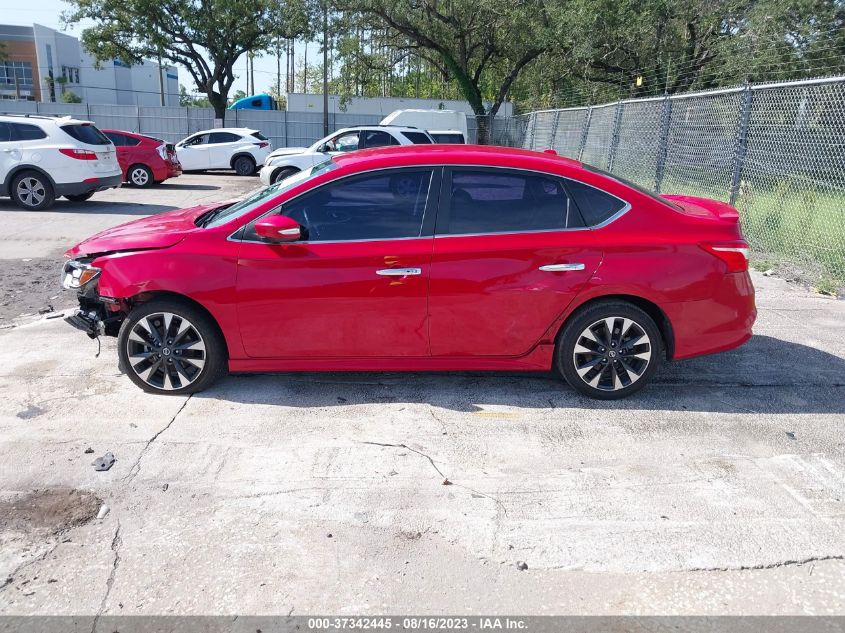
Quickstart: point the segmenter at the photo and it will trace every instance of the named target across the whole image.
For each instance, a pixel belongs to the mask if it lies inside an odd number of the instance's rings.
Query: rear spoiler
[[[686,214],[702,218],[717,219],[725,222],[738,223],[739,219],[739,213],[734,207],[724,202],[707,198],[678,195],[669,195],[665,194],[660,196],[669,201],[682,212]]]

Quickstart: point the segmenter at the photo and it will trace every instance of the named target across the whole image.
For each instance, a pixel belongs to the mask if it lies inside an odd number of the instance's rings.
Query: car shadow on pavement
[[[153,215],[179,208],[177,205],[167,205],[102,201],[92,200],[82,202],[73,202],[65,200],[58,200],[54,206],[46,210],[32,213],[52,213],[98,215]],[[11,211],[30,212],[4,200],[0,205],[0,211]]]
[[[177,190],[191,190],[202,191],[219,190],[223,187],[214,185],[190,184],[181,184],[167,182],[153,186],[158,191]]]
[[[551,373],[436,372],[426,373],[385,372],[249,374],[232,375],[198,396],[248,404],[278,405],[288,407],[323,407],[396,403],[421,403],[462,412],[479,412],[492,406],[537,409],[649,410],[767,414],[792,413],[845,413],[845,359],[811,347],[766,336],[755,336],[741,348],[725,353],[663,365],[651,384],[635,395],[620,401],[599,401],[582,396]]]

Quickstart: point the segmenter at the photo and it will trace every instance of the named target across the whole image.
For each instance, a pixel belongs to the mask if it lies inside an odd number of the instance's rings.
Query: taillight
[[[748,268],[749,247],[747,243],[743,242],[714,242],[710,243],[701,243],[700,246],[706,251],[725,262],[728,268],[728,272],[745,272]]]
[[[97,156],[95,152],[88,150],[64,148],[58,150],[64,155],[75,159],[82,160],[97,160]]]
[[[167,148],[165,144],[161,144],[163,145],[160,145],[156,148],[157,152],[162,160],[167,160],[168,156]]]
[[[270,145],[269,144],[268,142],[260,142],[262,143],[257,143],[257,146],[260,148],[264,148]]]

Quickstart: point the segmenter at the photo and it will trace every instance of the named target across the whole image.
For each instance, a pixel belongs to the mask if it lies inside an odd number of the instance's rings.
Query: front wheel
[[[298,172],[297,168],[289,167],[280,169],[275,172],[272,177],[272,184],[275,184],[281,181]]]
[[[570,319],[561,333],[556,352],[556,361],[558,368],[571,387],[592,398],[608,400],[624,398],[643,388],[655,373],[663,356],[663,343],[661,334],[653,319],[645,312],[632,304],[621,301],[603,301],[589,306]]]
[[[222,335],[213,320],[201,310],[188,302],[175,299],[161,299],[147,302],[133,309],[121,325],[118,340],[119,363],[132,381],[143,390],[152,393],[180,395],[202,391],[217,380],[226,372],[227,364],[226,348]]]
[[[55,193],[51,183],[46,176],[36,171],[25,171],[15,176],[12,181],[10,194],[13,200],[18,206],[27,210],[42,210],[52,206],[55,200]]]

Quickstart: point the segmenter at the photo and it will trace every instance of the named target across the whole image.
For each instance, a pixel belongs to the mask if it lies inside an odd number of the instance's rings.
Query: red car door
[[[263,244],[248,225],[238,259],[237,291],[240,332],[246,353],[253,358],[324,358],[429,357],[427,297],[437,193],[439,189],[440,169],[414,168],[379,171],[335,180],[284,203],[277,211],[293,218],[303,227],[303,240],[286,244]]]
[[[454,167],[445,171],[440,215],[437,224],[431,271],[429,306],[431,347],[433,357],[497,356],[518,357],[529,352],[590,278],[601,262],[602,252],[569,195],[563,179],[534,172],[494,168]]]

